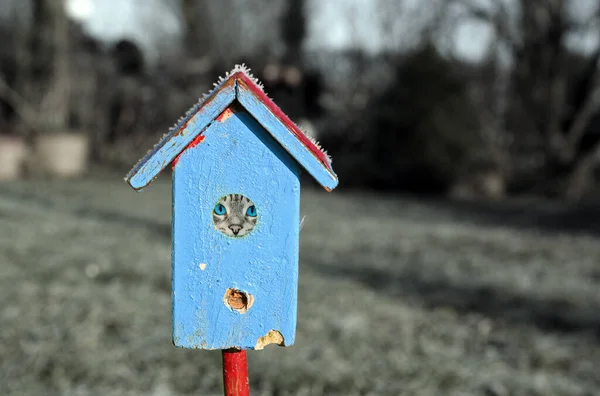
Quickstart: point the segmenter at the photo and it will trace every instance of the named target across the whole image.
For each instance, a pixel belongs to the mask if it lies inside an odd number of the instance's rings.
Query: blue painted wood
[[[300,164],[246,111],[237,111],[228,118],[212,123],[204,132],[205,140],[197,146],[184,151],[174,168],[173,183],[173,255],[172,259],[173,315],[173,344],[185,348],[224,349],[235,347],[246,349],[261,349],[265,343],[279,343],[281,334],[285,346],[293,344],[295,336],[297,301],[299,226]],[[241,194],[254,201],[258,214],[257,226],[248,234],[240,238],[229,237],[216,230],[212,221],[212,212],[220,197],[233,193]],[[228,288],[235,288],[254,296],[253,305],[243,315],[225,305],[223,299]]]
[[[332,190],[338,185],[338,180],[337,176],[324,167],[321,163],[288,129],[268,108],[251,90],[247,89],[241,84],[236,84],[236,95],[237,99],[244,107],[273,137],[277,141],[305,168],[307,172],[313,176],[325,189]]]
[[[180,128],[176,128],[169,134],[163,137],[153,150],[146,155],[126,177],[127,182],[135,189],[140,190],[146,186],[178,155],[199,134],[220,114],[228,107],[235,98],[235,84],[225,84],[222,88],[215,93],[214,97],[210,98],[200,106],[199,111],[191,115],[189,119],[184,121]]]

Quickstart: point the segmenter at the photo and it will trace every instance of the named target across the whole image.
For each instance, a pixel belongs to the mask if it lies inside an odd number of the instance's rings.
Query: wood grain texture
[[[176,347],[211,349],[262,349],[266,343],[280,343],[286,346],[293,344],[295,337],[297,298],[299,229],[300,165],[248,112],[241,110],[231,113],[221,122],[213,122],[203,133],[204,139],[202,143],[183,152],[174,168],[173,183],[173,255],[172,259],[173,319],[173,342]],[[212,212],[219,199],[228,194],[242,194],[255,202],[259,221],[250,233],[240,238],[229,237],[216,230],[212,221]],[[229,289],[235,289],[251,295],[254,301],[247,311],[241,313],[225,303],[224,298]]]

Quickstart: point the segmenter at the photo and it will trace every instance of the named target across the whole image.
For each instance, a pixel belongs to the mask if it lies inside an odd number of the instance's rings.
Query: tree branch
[[[471,0],[447,0],[451,4],[455,4],[463,7],[471,17],[490,23],[497,35],[499,39],[503,41],[508,47],[515,51],[519,44],[514,32],[511,31],[510,24],[510,13],[505,3],[500,0],[494,1],[494,10],[489,10],[477,3]]]
[[[585,99],[574,116],[574,119],[567,133],[566,144],[571,152],[571,157],[575,156],[576,148],[585,134],[587,128],[593,117],[596,113],[600,105],[600,73],[598,69],[598,62],[600,59],[600,46],[593,57],[591,67],[583,77],[583,80],[587,82],[586,87],[589,87],[585,95]]]
[[[40,131],[37,125],[38,118],[36,112],[22,96],[8,85],[1,77],[0,80],[0,98],[9,104],[15,112],[32,131],[36,132]]]
[[[566,198],[573,200],[577,200],[581,199],[590,184],[590,180],[593,176],[593,171],[600,161],[600,141],[598,141],[590,152],[580,158],[568,181],[566,192]]]

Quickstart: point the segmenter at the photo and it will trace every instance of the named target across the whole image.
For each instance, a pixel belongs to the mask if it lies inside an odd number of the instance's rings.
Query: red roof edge
[[[323,165],[326,169],[332,173],[334,172],[331,166],[331,162],[325,152],[320,148],[303,132],[298,128],[295,124],[266,94],[247,74],[241,71],[238,71],[229,78],[235,78],[239,80],[253,92],[265,105],[284,125],[287,129],[291,131],[294,135]]]

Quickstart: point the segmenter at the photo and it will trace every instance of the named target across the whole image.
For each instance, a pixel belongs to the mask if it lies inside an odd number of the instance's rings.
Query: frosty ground
[[[329,194],[310,186],[303,189],[302,212],[307,216],[301,237],[298,325],[296,343],[291,349],[272,346],[248,354],[253,395],[600,395],[600,238],[593,228],[600,218],[592,208],[585,212],[549,204],[524,210],[522,204],[496,206],[456,204],[337,190]],[[136,193],[123,182],[120,174],[99,174],[86,181],[0,183],[0,395],[221,395],[220,353],[216,351],[175,350],[170,341],[170,179],[166,174],[142,193]]]

